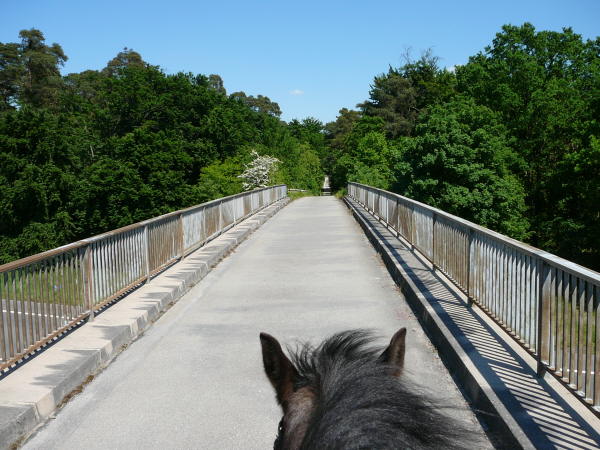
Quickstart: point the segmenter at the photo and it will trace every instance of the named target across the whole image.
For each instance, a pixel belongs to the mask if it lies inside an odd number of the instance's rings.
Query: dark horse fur
[[[265,371],[274,388],[284,414],[275,445],[275,449],[377,449],[464,448],[465,442],[460,442],[464,434],[454,420],[443,414],[435,403],[412,385],[403,380],[402,373],[404,361],[406,329],[402,328],[396,333],[385,350],[374,348],[372,334],[362,330],[348,331],[334,335],[315,348],[305,344],[291,354],[291,359],[287,358],[276,339],[265,333],[260,333]]]

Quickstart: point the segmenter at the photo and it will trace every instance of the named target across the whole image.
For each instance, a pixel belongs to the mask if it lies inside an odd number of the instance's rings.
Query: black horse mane
[[[398,369],[378,361],[382,350],[373,346],[374,336],[369,332],[362,329],[335,334],[315,348],[305,343],[294,351],[290,351],[294,364],[298,371],[295,388],[310,386],[316,397],[316,408],[312,416],[301,449],[335,449],[466,448],[466,443],[459,442],[466,436],[454,419],[439,411],[443,406],[438,404],[420,388],[399,377],[391,376]]]

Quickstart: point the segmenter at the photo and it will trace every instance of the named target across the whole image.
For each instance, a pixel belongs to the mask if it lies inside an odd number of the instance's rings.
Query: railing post
[[[93,276],[92,272],[93,268],[92,252],[92,248],[90,244],[87,244],[84,251],[83,261],[84,289],[84,300],[85,304],[89,311],[88,317],[88,321],[94,321],[93,294]]]
[[[433,267],[434,272],[436,268],[436,250],[435,252],[436,244],[436,231],[437,215],[434,211],[432,217],[432,247],[431,256]]]
[[[149,234],[148,225],[144,225],[144,239],[145,261],[145,268],[146,276],[145,283],[148,283],[150,280],[150,255]]]
[[[386,216],[385,220],[386,224],[386,228],[390,228],[389,218],[390,214],[390,199],[388,195],[388,194],[385,195],[386,211]]]
[[[410,239],[413,251],[416,247],[415,241],[416,241],[415,220],[415,210],[414,205],[411,205],[410,210],[411,211],[410,216]]]
[[[399,199],[400,198],[396,197],[396,224],[395,222],[396,236],[399,237],[400,237],[401,233],[400,232],[401,228],[400,223],[400,218]]]
[[[236,206],[240,203],[239,202],[240,197],[236,197],[233,201],[232,199],[233,220],[233,224],[234,226],[237,222],[237,214],[236,214],[238,207]]]
[[[537,317],[537,343],[536,341],[537,376],[542,377],[544,373],[544,365],[542,361],[542,348],[544,345],[544,334],[542,331],[544,321],[543,319],[544,297],[544,288],[546,280],[546,265],[545,261],[538,259],[537,265],[538,269],[538,294]]]
[[[178,248],[179,260],[182,260],[184,256],[184,233],[183,218],[183,214],[179,212],[178,217],[178,242],[177,240]]]
[[[222,231],[223,227],[222,208],[222,201],[220,201],[218,205],[219,217],[219,235]]]
[[[472,252],[473,234],[474,232],[472,228],[469,228],[468,244],[467,253],[467,294],[468,306],[472,306],[474,302],[472,289],[471,287],[473,267],[473,263],[471,254]]]

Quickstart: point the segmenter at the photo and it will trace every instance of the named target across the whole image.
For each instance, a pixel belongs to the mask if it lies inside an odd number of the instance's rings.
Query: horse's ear
[[[297,370],[284,353],[278,341],[272,336],[266,333],[260,333],[260,338],[262,350],[263,365],[267,376],[275,389],[278,402],[283,406],[286,401],[293,392],[293,382],[297,375]]]
[[[380,356],[379,360],[384,363],[392,365],[399,369],[398,374],[400,373],[404,366],[405,348],[406,335],[407,331],[405,327],[403,327],[395,333],[391,340],[389,345]]]

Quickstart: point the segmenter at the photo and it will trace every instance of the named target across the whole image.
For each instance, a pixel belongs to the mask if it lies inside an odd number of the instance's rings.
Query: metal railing
[[[30,353],[41,347],[72,326],[87,318],[93,318],[94,312],[203,245],[241,220],[287,195],[287,186],[279,185],[238,194],[160,216],[9,263],[0,266],[0,370],[6,369]]]
[[[597,410],[600,406],[600,274],[571,262],[432,207],[397,194],[355,183],[348,183],[348,194],[405,239],[466,294],[470,302],[475,302],[536,357],[540,376],[545,369],[554,374],[587,403]]]

